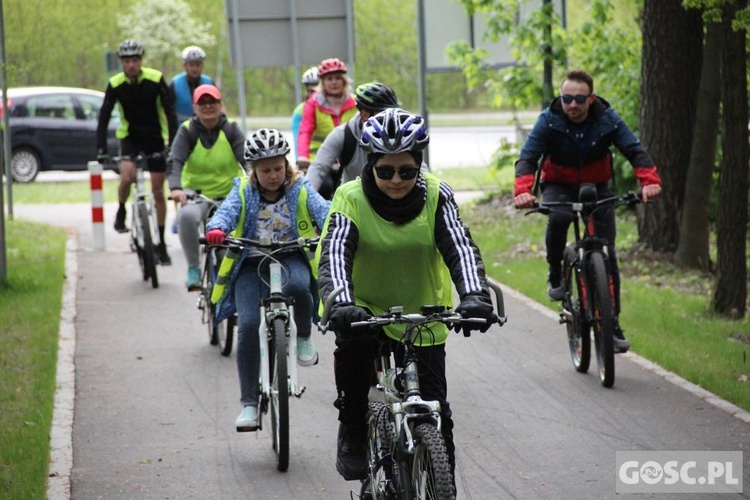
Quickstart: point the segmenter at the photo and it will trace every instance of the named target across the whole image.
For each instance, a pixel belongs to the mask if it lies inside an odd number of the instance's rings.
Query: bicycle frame
[[[144,163],[147,159],[139,155],[134,160],[136,166],[135,171],[135,193],[133,194],[132,213],[134,214],[133,233],[132,238],[136,241],[139,248],[144,248],[144,230],[137,215],[139,206],[144,206],[149,217],[152,240],[155,244],[161,242],[158,230],[158,225],[155,208],[153,194],[146,190],[145,182]]]

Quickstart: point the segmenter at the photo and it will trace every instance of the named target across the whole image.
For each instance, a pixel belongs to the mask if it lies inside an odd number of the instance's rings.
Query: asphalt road
[[[223,358],[209,342],[195,305],[196,296],[183,288],[186,266],[176,235],[167,235],[174,266],[159,269],[160,289],[140,280],[137,259],[128,247],[128,238],[111,230],[114,205],[106,205],[106,251],[93,251],[89,207],[85,205],[49,206],[16,205],[15,216],[76,228],[78,239],[74,327],[76,339],[74,415],[72,433],[71,497],[77,499],[236,499],[347,498],[355,484],[342,481],[334,467],[337,424],[332,366],[333,337],[315,335],[321,359],[318,366],[300,369],[300,380],[308,387],[301,399],[291,401],[291,459],[288,473],[276,472],[269,431],[237,434],[233,425],[240,408],[234,354]],[[750,450],[750,416],[727,404],[724,410],[680,379],[663,376],[634,354],[617,356],[617,378],[613,390],[602,389],[595,374],[577,374],[570,364],[564,332],[553,311],[507,289],[508,325],[467,339],[454,334],[448,346],[449,393],[456,425],[458,497],[476,499],[615,498],[615,452],[633,450]],[[750,457],[745,456],[744,480],[750,479]],[[727,498],[722,495],[690,495],[694,498]],[[681,498],[654,494],[645,498]]]

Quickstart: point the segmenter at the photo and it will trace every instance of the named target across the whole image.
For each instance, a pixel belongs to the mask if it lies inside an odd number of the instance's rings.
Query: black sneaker
[[[347,481],[354,480],[361,480],[366,478],[368,474],[368,465],[365,445],[366,443],[366,425],[354,425],[341,422],[339,425],[337,444],[337,453],[336,468],[340,475]]]
[[[170,256],[168,255],[166,246],[164,243],[160,243],[157,247],[157,253],[160,264],[164,266],[168,266],[172,264]]]
[[[560,270],[551,270],[548,274],[548,285],[547,289],[548,297],[553,301],[560,301],[564,298],[565,290],[564,286],[562,282],[562,274]]]
[[[615,353],[625,353],[630,349],[631,345],[629,341],[625,338],[622,329],[616,325],[614,333],[614,349]]]
[[[129,231],[125,224],[126,214],[126,210],[124,206],[120,206],[116,214],[116,218],[114,224],[114,229],[119,233],[125,233]]]

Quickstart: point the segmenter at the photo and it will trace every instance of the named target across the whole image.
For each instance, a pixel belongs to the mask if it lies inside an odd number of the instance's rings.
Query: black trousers
[[[561,265],[569,228],[573,220],[573,212],[566,207],[556,207],[554,212],[550,213],[547,220],[546,237],[547,261],[550,267]],[[616,226],[615,211],[613,206],[603,206],[594,213],[595,229],[598,237],[607,239],[611,273],[615,289],[616,308],[619,315],[620,309],[620,276],[617,257],[615,249],[616,233]],[[542,187],[543,202],[562,201],[578,201],[578,186],[562,184],[544,183]],[[596,184],[598,199],[602,199],[613,196],[609,183]]]
[[[384,342],[401,345],[388,338],[382,332],[376,335],[372,334],[337,335],[334,367],[338,398],[334,404],[339,410],[339,420],[343,423],[351,425],[365,425],[368,406],[368,395],[371,385],[374,362]],[[442,432],[448,454],[452,473],[455,468],[455,448],[453,440],[453,426],[452,413],[447,398],[447,389],[445,357],[445,344],[416,348],[417,361],[421,394],[424,400],[440,402],[441,408]]]

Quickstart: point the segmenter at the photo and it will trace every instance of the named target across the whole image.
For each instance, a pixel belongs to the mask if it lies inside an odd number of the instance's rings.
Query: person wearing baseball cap
[[[236,123],[228,120],[222,106],[220,90],[213,85],[205,84],[196,88],[193,94],[193,116],[180,127],[173,144],[168,161],[167,178],[173,200],[180,205],[176,220],[180,240],[188,265],[186,285],[189,291],[199,291],[201,285],[199,230],[210,207],[209,203],[187,203],[196,191],[212,199],[224,199],[231,190],[234,178],[245,176],[244,161],[245,136]]]

